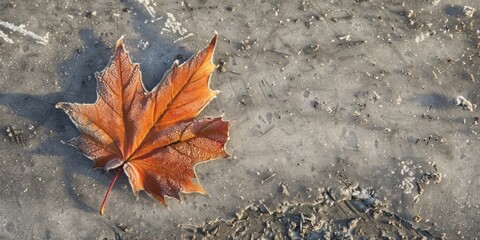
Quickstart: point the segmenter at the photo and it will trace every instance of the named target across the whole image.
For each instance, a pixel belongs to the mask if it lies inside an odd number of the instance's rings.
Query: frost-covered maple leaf
[[[125,172],[135,193],[143,190],[166,206],[165,195],[179,199],[179,192],[189,193],[194,192],[206,194],[205,189],[197,182],[194,168],[194,164],[228,156],[223,147],[228,139],[228,123],[219,118],[206,117],[198,120],[194,119],[218,92],[210,89],[208,85],[211,73],[216,68],[211,62],[217,39],[216,34],[206,48],[181,65],[175,62],[162,81],[150,92],[146,91],[142,81],[139,64],[133,64],[124,47],[122,38],[118,41],[115,54],[106,69],[97,75],[97,101],[92,104],[69,103],[61,102],[55,106],[64,110],[82,134],[66,143],[74,146],[82,153],[95,162],[95,167],[107,170],[118,169],[99,212],[103,215],[107,196],[120,173]]]

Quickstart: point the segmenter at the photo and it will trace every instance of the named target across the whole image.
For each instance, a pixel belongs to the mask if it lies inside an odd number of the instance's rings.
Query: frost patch
[[[2,31],[0,29],[0,38],[1,38],[6,42],[12,44],[13,44],[13,40],[9,38],[7,34],[6,34]]]
[[[462,96],[458,96],[454,98],[453,103],[454,105],[459,106],[463,108],[463,110],[473,111],[476,107],[476,104],[473,104],[464,97]]]
[[[401,168],[400,173],[403,177],[402,181],[401,182],[400,188],[403,189],[405,194],[411,194],[415,186],[414,184],[415,182],[415,173],[416,169],[421,168],[420,166],[416,165],[413,164],[413,161],[409,160],[410,161],[402,161],[401,164]]]
[[[155,11],[152,5],[156,6],[156,2],[155,4],[154,1],[148,0],[137,0],[140,4],[144,5],[144,6],[147,10],[150,15],[154,18],[155,18]]]
[[[187,31],[176,19],[173,14],[169,13],[167,13],[167,20],[165,23],[165,27],[162,29],[161,34],[163,34],[163,32],[177,33],[183,36],[184,35],[188,32]]]
[[[417,35],[415,38],[415,42],[417,43],[421,42],[425,40],[432,35],[431,32],[427,32],[429,31],[420,33],[420,35]]]
[[[49,36],[48,32],[45,37],[42,37],[30,31],[24,29],[26,25],[20,24],[22,25],[16,26],[8,22],[3,22],[5,21],[0,20],[0,26],[2,26],[16,32],[20,33],[25,36],[28,36],[32,38],[38,43],[44,45],[48,44],[48,34]],[[0,31],[0,37],[9,43],[13,43],[13,42],[7,35]]]

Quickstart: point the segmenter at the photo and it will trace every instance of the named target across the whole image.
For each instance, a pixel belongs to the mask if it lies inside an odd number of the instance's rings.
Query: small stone
[[[92,11],[88,11],[88,13],[87,11],[85,17],[88,18],[92,18],[96,16],[97,14],[97,12],[96,11],[90,12]]]
[[[349,223],[348,221],[348,225],[349,229],[357,228],[356,227],[359,221],[359,218],[354,218],[356,219],[352,219]]]
[[[283,183],[282,182],[280,186],[281,188],[281,193],[285,195],[285,196],[289,196],[289,192],[286,185]]]
[[[474,11],[475,13],[475,8],[468,6],[464,6],[463,13],[465,16],[470,18],[473,17]]]
[[[479,123],[480,119],[479,117],[474,117],[474,120],[473,125],[477,125]]]
[[[462,96],[457,96],[453,101],[454,105],[459,106],[463,108],[463,110],[473,111],[476,107],[476,106],[477,105],[473,104],[464,97]]]

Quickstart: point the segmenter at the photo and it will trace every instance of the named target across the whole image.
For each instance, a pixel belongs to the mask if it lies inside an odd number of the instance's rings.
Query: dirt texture
[[[423,239],[474,239],[480,232],[479,126],[480,78],[480,3],[475,0],[445,0],[251,1],[222,1],[200,0],[166,1],[140,0],[105,1],[45,0],[14,1],[0,0],[0,128],[4,129],[0,137],[0,225],[0,239],[258,239]],[[216,31],[220,35],[214,58],[219,67],[212,76],[210,88],[222,91],[200,115],[205,116],[222,116],[231,122],[230,140],[226,147],[233,157],[196,166],[197,177],[210,195],[184,194],[181,201],[168,199],[168,209],[145,194],[135,197],[125,176],[120,177],[111,193],[105,216],[99,216],[98,210],[114,173],[92,169],[92,162],[61,141],[77,136],[78,131],[65,114],[54,107],[58,101],[93,103],[96,97],[96,73],[106,67],[114,50],[115,42],[122,36],[133,61],[141,64],[142,77],[147,89],[152,89],[176,59],[183,63],[204,46]]]

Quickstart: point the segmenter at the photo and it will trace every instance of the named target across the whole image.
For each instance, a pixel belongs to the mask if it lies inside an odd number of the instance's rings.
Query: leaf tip
[[[216,31],[214,31],[214,36],[212,38],[211,43],[216,44],[218,37],[218,32]]]
[[[223,154],[222,158],[232,159],[234,159],[237,157],[233,156],[224,149],[224,156]]]
[[[169,206],[167,204],[163,195],[153,194],[147,192],[149,195],[153,197],[162,204],[165,208],[169,208]]]
[[[195,191],[198,193],[204,195],[210,196],[206,190],[199,184],[198,185],[198,189]]]
[[[216,31],[215,31],[214,35],[210,41],[210,42],[207,47],[207,49],[209,49],[212,53],[214,49],[215,49],[218,37],[218,35]]]
[[[64,103],[62,102],[60,102],[56,104],[55,107],[55,108],[60,109],[62,109],[64,105]]]
[[[118,39],[117,44],[115,47],[117,50],[118,51],[119,49],[123,49],[123,41],[124,35],[123,35]]]
[[[123,48],[123,43],[124,35],[122,35],[117,42],[116,47],[116,49]]]

